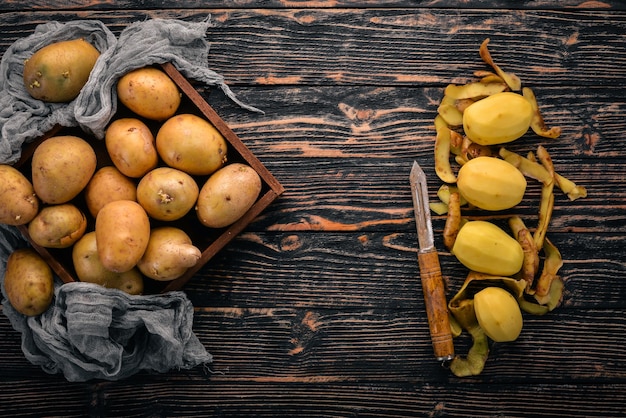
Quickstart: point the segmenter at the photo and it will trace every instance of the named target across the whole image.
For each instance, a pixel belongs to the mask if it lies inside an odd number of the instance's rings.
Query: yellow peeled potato
[[[201,252],[192,242],[189,236],[181,229],[174,227],[159,227],[152,230],[149,243],[143,257],[138,263],[138,267],[141,272],[148,277],[160,281],[169,281],[181,277],[188,269],[196,264],[201,256]]]
[[[82,211],[72,204],[67,203],[65,204],[55,205],[44,207],[32,221],[28,224],[28,234],[34,243],[43,247],[50,248],[68,248],[84,235],[87,225],[87,220]]]
[[[96,218],[95,229],[98,254],[103,266],[109,270],[119,273],[131,270],[142,256],[147,246],[150,235],[150,225],[147,213],[137,202],[126,200],[119,200],[108,203],[101,209]]]
[[[141,177],[158,165],[158,156],[155,145],[155,140],[154,136],[147,125],[137,118],[122,118],[114,121],[108,126],[105,135],[105,145],[108,153],[113,163],[121,173],[129,177],[136,178]]]
[[[168,166],[181,170],[191,175],[207,175],[211,174],[224,165],[227,159],[227,143],[222,134],[208,121],[198,116],[191,114],[179,114],[165,121],[160,128],[156,136],[156,146],[159,155]]]
[[[120,273],[113,272],[105,268],[100,261],[97,249],[96,235],[95,231],[91,231],[83,236],[72,248],[72,255],[73,265],[77,276],[80,281],[98,284],[104,287],[118,289],[130,294],[142,294],[144,287],[143,277],[137,268],[133,268],[128,271]]]
[[[463,111],[463,124],[464,132],[470,140],[478,144],[487,146],[511,142],[523,136],[529,129],[533,114],[532,108],[528,101],[522,95],[511,92],[501,92],[489,96],[473,103]]]
[[[0,203],[0,223],[8,225],[24,225],[31,221],[36,215],[39,209],[39,201],[36,195],[32,184],[22,173],[12,166],[2,164],[0,167]]]
[[[111,201],[120,200],[136,200],[136,185],[132,180],[125,176],[114,166],[105,166],[98,170],[93,176],[85,189],[85,200],[89,211],[94,218],[102,207]]]
[[[123,104],[133,112],[140,116],[153,120],[160,121],[166,120],[176,113],[181,101],[181,95],[176,85],[165,72],[159,69],[151,67],[146,67],[131,71],[120,78],[117,84],[117,92],[119,100]]]
[[[14,309],[26,316],[34,316],[43,313],[51,304],[54,292],[54,282],[52,270],[39,254],[30,248],[23,248],[13,251],[8,258],[4,279],[4,285],[7,297]]]
[[[474,295],[474,306],[476,317],[481,328],[487,336],[496,342],[510,342],[516,340],[520,334],[523,327],[523,319],[518,302],[513,295],[506,290],[498,287],[486,287]]]
[[[52,137],[43,142],[35,149],[32,159],[32,182],[36,194],[43,202],[51,204],[59,204],[69,202],[81,192],[90,180],[96,169],[97,158],[94,150],[88,142],[76,136],[67,135]]]
[[[260,193],[262,185],[260,177],[254,169],[247,165],[239,163],[232,163],[215,172],[205,183],[201,189],[196,206],[197,216],[201,223],[207,227],[218,228],[224,227],[233,223],[243,216],[254,204]]]

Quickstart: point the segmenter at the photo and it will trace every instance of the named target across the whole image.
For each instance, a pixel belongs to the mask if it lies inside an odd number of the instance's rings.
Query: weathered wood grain
[[[81,10],[85,9],[118,10],[143,8],[150,9],[170,8],[193,9],[212,7],[258,8],[260,3],[254,0],[239,0],[234,4],[226,4],[222,1],[216,0],[150,1],[125,0],[121,1],[101,0],[79,1],[55,0],[41,1],[5,0],[0,6],[0,10]],[[369,7],[380,8],[398,7],[403,8],[414,7],[435,8],[455,8],[459,9],[484,8],[485,4],[484,0],[465,0],[461,2],[450,0],[421,0],[417,2],[404,0],[318,0],[314,1],[306,0],[265,0],[262,5],[267,8],[344,8],[348,7],[365,8]],[[624,4],[618,0],[565,0],[561,1],[549,0],[534,0],[515,3],[505,0],[494,0],[489,3],[488,7],[496,9],[514,8],[519,9],[553,9],[624,10]]]
[[[216,359],[209,367],[157,375],[141,374],[121,382],[67,383],[62,376],[50,376],[23,358],[19,335],[0,314],[0,416],[278,416],[379,417],[450,416],[614,417],[626,415],[626,356],[623,349],[626,332],[626,217],[624,132],[626,128],[626,5],[623,1],[539,0],[511,3],[502,0],[364,1],[311,2],[278,0],[225,2],[186,0],[178,2],[97,1],[83,2],[54,0],[43,2],[6,1],[0,4],[0,52],[48,20],[100,19],[117,34],[130,23],[148,18],[212,19],[210,67],[223,75],[241,100],[265,110],[265,115],[244,111],[218,91],[195,87],[286,188],[286,192],[184,287],[195,308],[194,331]],[[488,36],[494,60],[534,88],[547,123],[563,127],[561,139],[550,141],[531,135],[506,147],[523,154],[542,144],[548,148],[557,170],[588,189],[589,197],[571,202],[558,191],[549,236],[563,254],[564,299],[560,308],[543,317],[525,315],[523,334],[515,343],[492,344],[488,363],[480,377],[457,379],[433,359],[418,275],[415,230],[407,175],[414,158],[427,170],[432,199],[439,184],[433,170],[434,116],[445,85],[469,81],[474,70],[486,68],[478,56],[478,45]],[[442,245],[443,216],[432,217],[449,296],[458,290],[467,272]],[[515,212],[534,228],[541,186],[530,180],[525,201],[515,209],[499,215],[496,223]],[[459,354],[468,351],[468,336],[456,340]]]
[[[496,14],[484,9],[469,9],[457,14],[445,9],[278,9],[257,10],[228,9],[178,10],[165,9],[145,11],[130,10],[117,13],[105,12],[35,12],[25,21],[19,13],[0,14],[0,26],[10,28],[0,41],[0,50],[4,51],[11,42],[32,32],[36,24],[51,20],[100,19],[117,33],[130,23],[148,18],[177,18],[199,21],[211,15],[215,26],[206,33],[212,45],[210,66],[233,84],[272,85],[280,84],[353,85],[428,85],[467,81],[474,70],[484,68],[478,55],[478,45],[489,36],[494,59],[508,71],[517,72],[529,85],[597,85],[622,86],[626,77],[626,15],[622,12],[597,11],[553,11],[513,10]]]

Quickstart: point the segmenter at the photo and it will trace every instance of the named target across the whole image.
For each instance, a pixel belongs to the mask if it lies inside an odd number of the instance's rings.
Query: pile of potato
[[[89,139],[71,135],[52,136],[37,146],[33,153],[29,180],[27,169],[0,164],[0,223],[26,226],[31,241],[41,247],[71,249],[74,269],[79,280],[138,294],[144,292],[144,278],[160,281],[169,281],[180,277],[201,259],[201,251],[175,222],[194,210],[200,223],[209,228],[223,228],[241,218],[257,200],[262,187],[261,178],[253,168],[243,163],[228,163],[228,143],[220,132],[204,118],[188,113],[177,113],[182,97],[175,83],[161,69],[146,67],[129,72],[117,82],[118,100],[133,113],[129,116],[114,119],[107,129],[104,141],[109,162],[98,161],[98,155]],[[53,284],[50,268],[32,249],[21,249],[9,258],[5,278],[5,289],[12,305],[23,314],[36,315],[46,310],[52,298]],[[45,97],[69,97],[59,92],[48,92]],[[157,126],[155,135],[149,127],[147,123]],[[25,74],[26,87],[33,84]],[[49,53],[46,59],[53,60],[54,55]],[[30,70],[41,75],[41,70]]]

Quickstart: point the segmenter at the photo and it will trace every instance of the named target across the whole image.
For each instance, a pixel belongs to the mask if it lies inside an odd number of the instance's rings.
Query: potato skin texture
[[[228,148],[225,138],[210,122],[198,116],[191,114],[179,114],[165,121],[160,128],[156,136],[156,145],[159,155],[168,166],[181,170],[191,175],[209,175],[225,165],[227,158]]]
[[[36,195],[32,184],[20,171],[11,166],[2,164],[0,167],[0,203],[0,223],[14,226],[27,224],[36,216],[39,210],[39,200]]]
[[[189,236],[182,230],[177,227],[165,227],[153,228],[148,246],[142,258],[138,263],[138,267],[141,272],[148,277],[160,281],[168,281],[173,280],[181,276],[191,267],[195,265],[201,256],[200,250],[194,246]]]
[[[140,181],[137,187],[137,200],[151,217],[158,220],[167,221],[171,221],[179,219],[188,213],[194,206],[197,200],[199,193],[199,188],[195,180],[189,175],[182,171],[168,167],[159,167],[146,174]]]
[[[260,177],[252,167],[239,163],[232,163],[217,171],[206,181],[200,191],[196,208],[198,218],[203,225],[213,228],[225,227],[235,222],[245,214],[255,202],[260,193],[262,185]]]
[[[10,303],[17,311],[27,316],[35,316],[40,314],[47,310],[52,301],[54,293],[54,281],[51,269],[39,254],[29,247],[16,250],[10,254],[7,261],[4,282],[6,293]]]
[[[155,139],[147,124],[136,118],[121,118],[112,122],[107,129],[105,135],[105,145],[108,153],[113,163],[122,174],[132,178],[137,178],[141,177],[158,165],[158,156],[155,144]]]
[[[87,81],[100,53],[93,45],[83,39],[73,39],[75,40],[61,41],[48,45],[35,52],[24,64],[23,77],[26,89],[33,98],[48,102],[68,102],[76,98]]]
[[[68,248],[84,235],[87,225],[87,220],[84,214],[74,204],[66,203],[68,204],[55,205],[44,207],[34,219],[28,224],[28,234],[35,244],[48,248]]]
[[[107,269],[119,273],[131,270],[142,256],[147,246],[150,234],[150,223],[147,213],[137,202],[125,200],[117,200],[109,203],[102,208],[96,218],[95,229],[98,254],[103,265]]]
[[[86,186],[96,170],[97,158],[94,150],[88,142],[76,136],[67,135],[52,137],[41,143],[34,151],[32,161],[32,181],[35,192],[42,201],[49,204],[59,204],[68,202],[78,195]]]
[[[75,271],[77,276],[80,281],[92,283],[100,285],[104,287],[122,290],[130,294],[142,294],[144,287],[143,277],[137,268],[133,268],[127,272],[117,273],[106,269],[102,264],[99,258],[95,231],[91,231],[83,236],[72,248],[72,258]]]
[[[163,121],[174,115],[180,105],[181,99],[181,94],[176,85],[165,72],[153,67],[146,67],[131,71],[120,78],[117,84],[117,92],[120,102],[136,114],[145,118],[158,121]]]
[[[129,200],[136,201],[136,185],[132,180],[125,176],[114,166],[105,166],[98,170],[93,176],[86,187],[84,191],[85,200],[90,213],[95,218],[102,207],[111,201],[120,200]]]

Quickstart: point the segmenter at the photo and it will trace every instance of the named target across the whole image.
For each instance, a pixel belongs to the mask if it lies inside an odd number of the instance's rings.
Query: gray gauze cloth
[[[68,381],[79,382],[95,379],[116,380],[128,377],[140,371],[157,372],[166,372],[172,369],[189,369],[201,364],[209,364],[213,359],[192,330],[193,318],[193,306],[184,293],[179,291],[158,295],[133,296],[114,289],[107,289],[95,284],[78,282],[63,284],[56,278],[54,299],[50,308],[38,316],[26,317],[15,310],[7,300],[5,288],[2,282],[3,311],[15,329],[21,333],[22,350],[29,361],[51,374],[62,373]],[[7,259],[14,249],[26,246],[24,239],[16,228],[0,225],[0,273],[3,278]]]
[[[69,127],[78,126],[102,140],[105,128],[116,112],[117,101],[116,81],[129,70],[170,61],[186,77],[208,85],[217,86],[236,103],[249,110],[260,111],[237,100],[220,75],[207,68],[209,47],[205,36],[210,22],[208,18],[201,22],[155,19],[134,23],[125,28],[117,39],[102,22],[85,20],[64,23],[50,22],[38,26],[32,35],[17,41],[8,48],[0,63],[0,163],[13,163],[19,159],[23,144],[35,139],[56,125]],[[24,317],[10,306],[2,283],[3,311],[22,336],[22,349],[28,360],[50,373],[62,372],[69,381],[84,381],[95,378],[117,380],[141,371],[164,372],[171,369],[189,368],[212,362],[212,357],[192,331],[193,307],[182,291],[159,295],[130,296],[121,291],[108,289],[87,283],[62,284],[56,279],[54,304],[44,313],[35,317]],[[88,81],[77,98],[69,103],[45,103],[32,99],[25,89],[22,76],[24,60],[37,50],[50,43],[81,37],[87,39],[101,52]],[[0,226],[0,273],[3,280],[7,257],[13,250],[27,245],[16,227]]]

